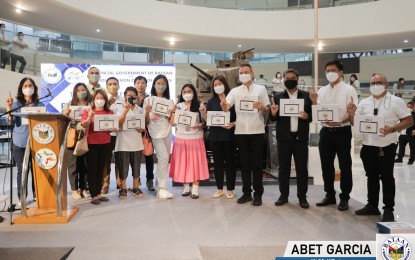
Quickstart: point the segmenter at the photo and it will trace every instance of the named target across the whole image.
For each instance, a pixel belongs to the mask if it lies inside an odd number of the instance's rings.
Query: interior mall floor
[[[0,214],[6,219],[0,226],[0,259],[19,259],[22,253],[27,255],[21,259],[58,259],[73,248],[67,259],[272,259],[283,254],[287,241],[294,240],[328,241],[335,240],[374,241],[377,231],[376,224],[382,216],[355,216],[354,211],[366,204],[366,179],[360,159],[356,152],[353,168],[354,187],[351,195],[350,210],[343,212],[338,211],[336,206],[316,207],[315,203],[324,197],[323,186],[310,184],[308,198],[311,207],[306,210],[300,208],[296,195],[296,186],[292,185],[288,204],[281,207],[273,206],[279,193],[277,185],[266,185],[263,197],[263,206],[257,207],[248,204],[238,205],[235,199],[228,199],[224,196],[217,199],[211,197],[217,187],[200,187],[200,199],[181,197],[182,187],[169,187],[174,195],[173,199],[165,200],[156,198],[155,194],[142,187],[145,197],[137,198],[130,194],[126,200],[119,200],[114,180],[112,180],[109,195],[110,201],[97,206],[91,204],[89,199],[74,201],[68,191],[68,204],[81,209],[68,224],[18,224],[10,225],[10,215],[6,212]],[[407,165],[407,157],[403,163],[395,164],[395,175],[397,186],[395,216],[398,221],[412,222],[415,214],[415,165]],[[1,190],[9,194],[9,175],[4,168],[0,170]],[[66,250],[59,258],[47,255],[55,248],[62,248]],[[145,181],[145,168],[142,164],[141,178]],[[241,186],[236,186],[236,195],[241,196]],[[0,207],[7,209],[8,202],[1,202]],[[132,181],[129,177],[127,184],[131,185]],[[339,182],[335,187],[339,191]],[[30,191],[28,200],[32,199]],[[14,216],[20,213],[16,211]]]

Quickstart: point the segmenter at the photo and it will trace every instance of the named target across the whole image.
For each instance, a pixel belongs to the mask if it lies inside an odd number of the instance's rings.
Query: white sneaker
[[[21,201],[20,201],[16,204],[15,209],[21,209]]]
[[[88,190],[84,190],[82,191],[82,195],[85,199],[86,198],[90,197],[90,194]]]
[[[82,198],[79,192],[80,191],[75,190],[73,192],[72,190],[72,195],[73,199],[77,200]]]
[[[173,194],[168,191],[167,189],[162,188],[160,189],[159,189],[157,193],[157,197],[163,199],[169,199],[173,198]]]

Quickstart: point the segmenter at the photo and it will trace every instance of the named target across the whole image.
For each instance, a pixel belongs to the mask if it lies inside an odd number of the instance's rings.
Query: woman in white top
[[[360,82],[359,82],[357,77],[356,74],[352,74],[350,77],[350,80],[349,85],[353,86],[355,89],[357,93],[358,97],[359,99],[361,94],[360,87]]]
[[[280,72],[277,72],[275,76],[272,81],[273,84],[283,84],[283,80],[282,76]]]
[[[177,106],[174,113],[177,113],[177,110],[188,111],[197,113],[196,120],[196,124],[193,126],[182,125],[182,124],[175,125],[173,116],[170,120],[171,124],[176,126],[176,134],[171,159],[170,176],[176,182],[184,183],[184,190],[181,196],[186,196],[190,195],[190,183],[193,183],[192,187],[191,198],[196,199],[199,197],[198,191],[199,181],[204,180],[209,178],[209,174],[208,170],[206,152],[203,136],[203,129],[204,125],[200,111],[205,111],[206,109],[203,104],[202,105],[198,99],[196,89],[192,84],[185,84],[182,89]]]
[[[151,107],[153,103],[153,97],[164,98],[171,101],[171,105],[173,108],[174,102],[170,100],[169,85],[168,79],[163,75],[159,75],[154,78],[151,90],[151,94],[152,96],[145,98],[143,106],[145,108],[146,112],[145,118],[148,130],[151,137],[158,161],[157,164],[157,198],[170,199],[174,195],[167,190],[168,166],[169,159],[171,148],[171,140],[172,134],[169,116],[162,115],[151,112]],[[167,114],[171,115],[171,109]]]

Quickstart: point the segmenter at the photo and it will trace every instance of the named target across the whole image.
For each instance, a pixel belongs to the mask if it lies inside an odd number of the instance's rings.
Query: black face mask
[[[297,80],[286,80],[285,79],[284,84],[287,89],[294,89],[296,86],[297,88],[298,82]]]
[[[127,100],[129,104],[134,105],[135,103],[136,97],[131,96],[131,98],[130,96]]]

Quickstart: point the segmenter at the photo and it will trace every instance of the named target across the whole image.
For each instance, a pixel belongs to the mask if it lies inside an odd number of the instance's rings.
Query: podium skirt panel
[[[105,144],[88,144],[89,150],[86,154],[86,157],[88,172],[87,176],[89,188],[90,193],[92,198],[96,197],[101,194],[102,184],[103,183],[104,171],[106,168],[109,153],[111,152],[110,143]]]

